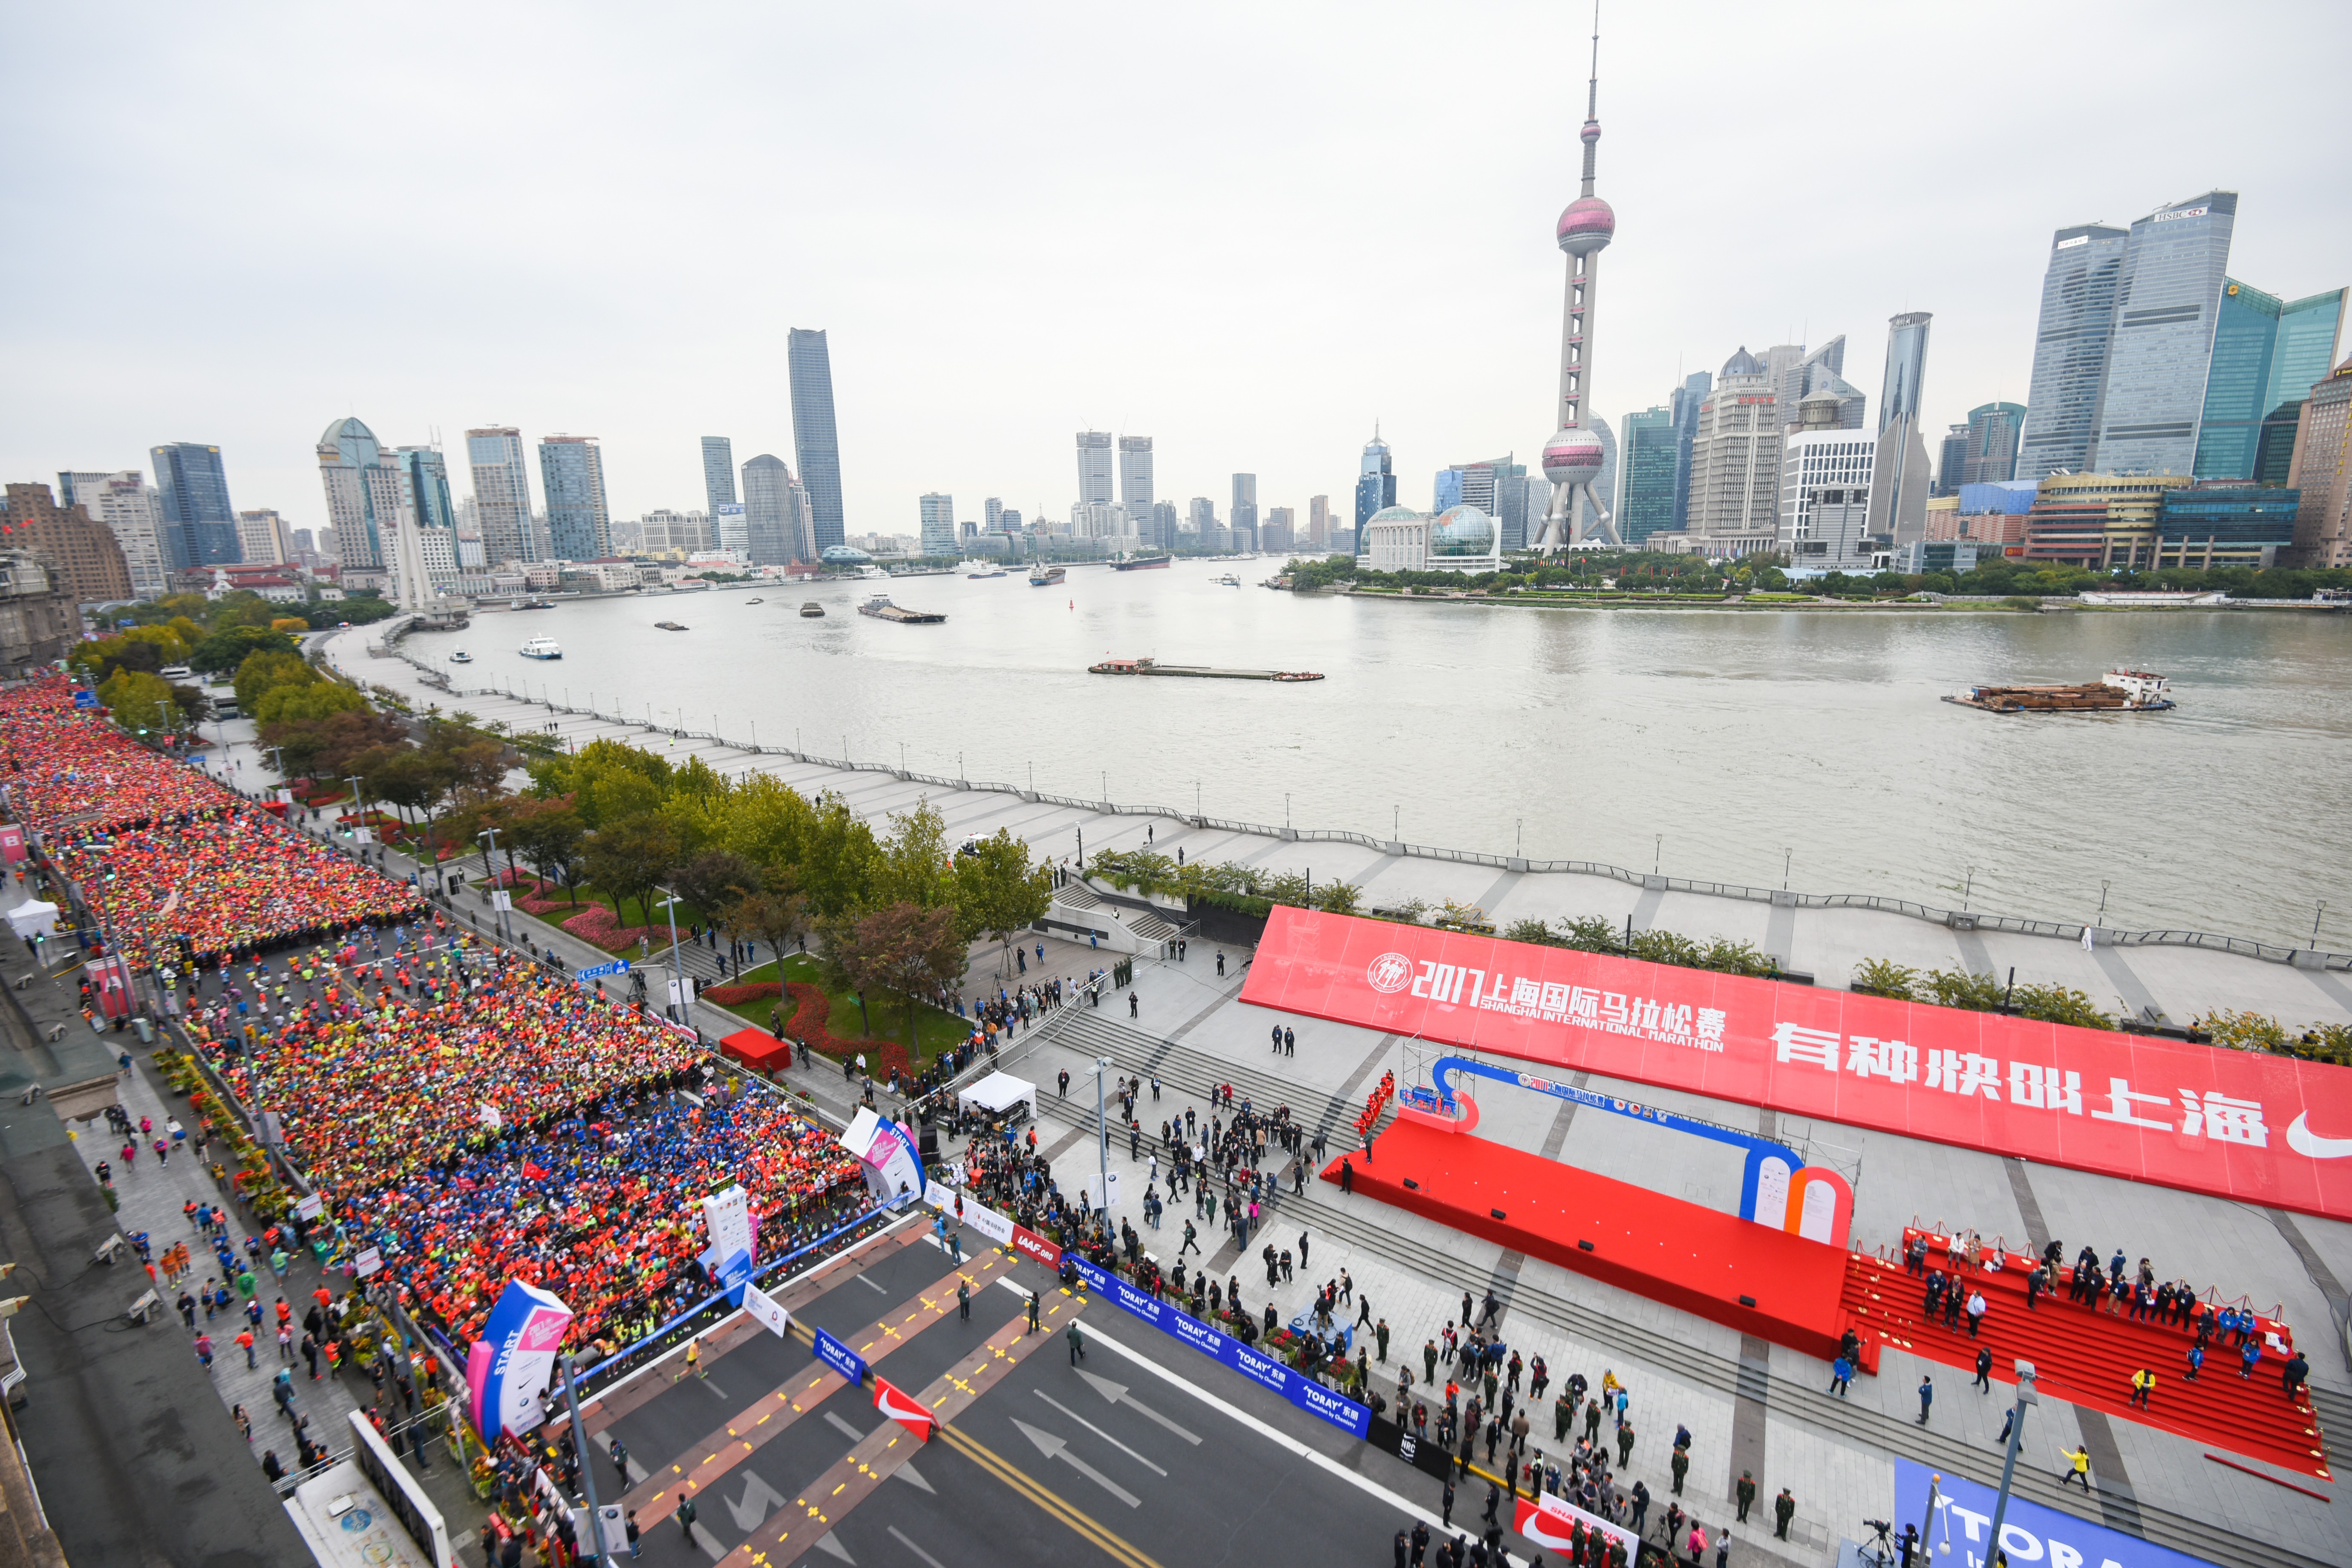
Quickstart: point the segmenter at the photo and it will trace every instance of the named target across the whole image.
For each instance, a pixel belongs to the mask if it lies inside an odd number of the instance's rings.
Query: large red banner
[[[1496,1054],[2059,1165],[2340,1218],[2352,1218],[2352,1068],[1615,958],[1402,924],[1277,907],[1273,913],[1241,997],[1249,1003]]]

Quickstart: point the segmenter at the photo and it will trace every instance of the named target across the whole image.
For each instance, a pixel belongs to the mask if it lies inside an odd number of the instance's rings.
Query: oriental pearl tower
[[[1613,237],[1614,217],[1610,205],[1594,195],[1596,148],[1601,132],[1597,118],[1598,5],[1596,1],[1587,117],[1580,132],[1583,150],[1580,195],[1559,216],[1557,242],[1568,258],[1561,356],[1559,429],[1542,448],[1542,468],[1553,489],[1536,549],[1546,555],[1579,546],[1621,546],[1610,511],[1591,488],[1603,465],[1604,450],[1599,436],[1585,426],[1598,254]]]

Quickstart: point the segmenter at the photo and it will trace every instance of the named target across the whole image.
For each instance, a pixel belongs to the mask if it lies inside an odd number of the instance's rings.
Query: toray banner
[[[488,1316],[482,1337],[470,1348],[467,1371],[471,1416],[478,1431],[492,1441],[501,1431],[525,1435],[541,1423],[537,1395],[547,1387],[572,1310],[560,1298],[530,1284],[510,1280]]]
[[[2339,1218],[2352,1218],[2352,1068],[1569,951],[1411,925],[1276,907],[1241,994],[1244,1002],[1542,1063],[2044,1163]]]
[[[2001,1541],[2009,1563],[2050,1568],[2213,1568],[2208,1561],[2012,1496],[2002,1518]],[[1991,1560],[1991,1524],[1998,1497],[1993,1488],[1947,1474],[1940,1480],[1934,1517],[1927,1519],[1931,1475],[1925,1466],[1899,1458],[1895,1461],[1895,1494],[1892,1537],[1899,1541],[1906,1526],[1926,1527],[1927,1560],[1953,1568],[1987,1568]]]
[[[829,1332],[820,1328],[814,1331],[813,1341],[813,1354],[853,1385],[862,1383],[868,1366],[863,1358]]]
[[[994,1245],[1013,1246],[1014,1226],[1012,1221],[958,1190],[932,1181],[924,1189],[923,1201],[947,1216],[952,1224],[968,1226]]]
[[[1367,1436],[1370,1415],[1369,1408],[1318,1384],[1273,1357],[1262,1354],[1168,1302],[1155,1298],[1073,1253],[1069,1258],[1092,1291],[1273,1392],[1281,1394],[1296,1405],[1360,1439]]]

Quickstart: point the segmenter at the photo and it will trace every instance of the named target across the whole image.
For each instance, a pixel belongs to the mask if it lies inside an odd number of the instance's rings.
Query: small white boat
[[[557,660],[563,657],[559,644],[552,637],[540,637],[527,640],[518,650],[522,657],[541,660]]]
[[[467,664],[472,662],[472,656],[462,649],[454,651],[449,657],[449,662],[459,664]]]
[[[1214,579],[1214,583],[1218,585],[1229,586],[1237,588],[1243,585],[1239,577],[1235,574],[1229,573]]]

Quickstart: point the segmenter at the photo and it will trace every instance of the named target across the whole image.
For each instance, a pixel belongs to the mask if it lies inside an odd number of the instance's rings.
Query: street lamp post
[[[2011,1416],[2002,1474],[1990,1528],[1990,1538],[1987,1552],[1987,1561],[2000,1560],[2002,1552],[2001,1534],[2006,1510],[2010,1501],[2014,1468],[2021,1443],[2027,1407],[2039,1403],[2034,1364],[2021,1359],[2016,1361],[2017,1395]]]
[[[346,775],[344,781],[352,785],[354,804],[358,813],[358,824],[354,836],[364,833],[366,826],[366,815],[362,787],[360,775]],[[365,839],[361,839],[362,847]]]
[[[586,1439],[576,1394],[574,1352],[564,1352],[561,1358],[565,1398],[570,1416],[575,1452],[580,1456],[580,1467],[588,1514],[595,1568],[607,1568],[607,1543],[593,1478],[593,1466],[590,1461],[592,1451]],[[622,1480],[625,1489],[625,1473]]]
[[[1108,1057],[1097,1057],[1095,1062],[1095,1075],[1097,1080],[1098,1161],[1101,1176],[1100,1202],[1097,1222],[1107,1238],[1108,1234],[1108,1132],[1105,1075],[1112,1064]]]
[[[672,889],[663,904],[667,909],[672,942],[668,961],[669,983],[679,1016],[677,1021],[686,1023],[687,1004],[685,985],[677,957],[679,944],[675,910],[679,899]]]
[[[486,879],[495,877],[493,859],[496,853],[496,828],[485,828],[479,836],[487,841],[484,862]],[[506,910],[497,906],[499,890],[494,888],[491,894],[496,922],[501,940],[511,945],[510,930],[506,919]]]

